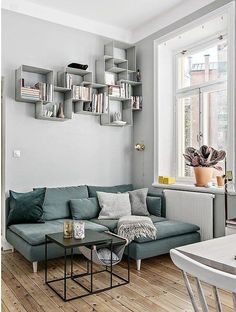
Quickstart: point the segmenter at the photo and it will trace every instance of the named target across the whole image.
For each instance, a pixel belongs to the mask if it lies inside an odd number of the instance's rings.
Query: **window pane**
[[[227,97],[227,89],[221,89],[209,92],[203,92],[203,117],[204,115],[203,124],[203,143],[211,146],[217,149],[222,149],[227,151],[228,133],[228,120]]]
[[[179,162],[178,167],[179,169],[178,176],[183,177],[189,177],[194,176],[191,167],[185,165],[185,161],[183,155],[187,147],[191,146],[195,147],[199,147],[198,137],[199,133],[199,95],[191,95],[193,96],[188,96],[180,98],[177,103],[178,109],[178,158]]]
[[[178,89],[183,88],[203,83],[208,81],[212,81],[217,79],[226,78],[227,74],[227,42],[218,41],[220,42],[209,48],[190,54],[182,55],[178,57],[177,65],[178,79]]]

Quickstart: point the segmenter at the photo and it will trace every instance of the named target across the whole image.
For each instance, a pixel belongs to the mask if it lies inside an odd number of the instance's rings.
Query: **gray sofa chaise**
[[[33,271],[37,273],[37,262],[44,260],[44,246],[45,234],[48,234],[63,231],[63,223],[65,219],[72,219],[69,206],[70,199],[78,199],[92,197],[96,197],[96,191],[111,192],[125,192],[133,190],[133,186],[129,184],[110,187],[84,186],[49,188],[46,189],[45,198],[43,208],[44,212],[43,216],[45,223],[23,224],[14,224],[7,227],[6,232],[7,241],[20,253],[29,261],[33,263]],[[165,208],[164,197],[160,195],[148,194],[147,199],[147,206],[152,220],[157,230],[157,240],[145,238],[136,238],[130,245],[130,257],[137,261],[137,269],[140,270],[141,264],[141,260],[147,258],[167,253],[173,248],[197,242],[200,240],[199,227],[195,225],[183,222],[165,219]],[[109,230],[115,232],[118,220],[100,220],[96,218],[85,220],[85,228],[95,230],[101,232]],[[63,256],[63,249],[52,243],[48,251],[48,257],[51,259]],[[8,215],[9,208],[7,203],[6,208],[6,215]]]

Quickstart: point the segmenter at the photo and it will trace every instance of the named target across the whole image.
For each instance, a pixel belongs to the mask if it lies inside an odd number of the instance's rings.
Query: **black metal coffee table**
[[[69,301],[71,300],[80,298],[107,290],[124,285],[130,282],[130,269],[129,248],[129,244],[127,247],[128,254],[127,267],[127,279],[113,272],[112,257],[111,258],[111,266],[105,266],[105,269],[93,272],[93,259],[92,246],[97,245],[95,246],[109,248],[112,254],[113,246],[125,245],[127,240],[115,236],[108,233],[100,233],[96,231],[90,230],[85,230],[85,238],[81,240],[75,239],[74,238],[68,239],[63,239],[63,233],[57,233],[53,234],[45,235],[45,283],[59,296],[65,301]],[[64,249],[64,277],[58,278],[52,280],[48,280],[48,246],[50,247],[49,241],[58,245]],[[73,259],[74,249],[81,246],[85,246],[91,250],[91,260],[87,260],[87,270],[85,273],[77,274],[73,274]],[[101,289],[94,290],[93,279],[94,274],[102,273],[103,272],[107,272],[110,276],[110,286]],[[85,294],[77,295],[73,297],[67,298],[67,280],[69,279],[80,285],[86,292]],[[64,282],[64,286],[63,295],[51,284],[63,280]],[[79,280],[80,277],[90,276],[90,286],[89,288],[82,284]],[[67,274],[67,256],[71,257],[70,258],[70,275]],[[113,286],[113,276],[114,276],[122,281],[122,282]],[[71,253],[69,255],[68,249]]]

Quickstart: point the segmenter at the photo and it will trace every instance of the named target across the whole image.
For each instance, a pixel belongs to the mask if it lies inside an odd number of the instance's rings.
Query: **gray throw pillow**
[[[131,206],[131,209],[132,215],[145,216],[149,216],[149,213],[147,207],[146,201],[148,190],[148,188],[143,188],[145,189],[140,189],[128,192],[129,194]]]
[[[119,194],[102,192],[97,192],[97,196],[101,210],[98,219],[118,219],[123,216],[126,216],[131,215],[131,207],[128,193],[123,193]]]

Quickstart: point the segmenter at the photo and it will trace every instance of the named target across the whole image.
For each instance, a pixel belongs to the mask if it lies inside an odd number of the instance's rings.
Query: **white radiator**
[[[183,191],[169,190],[164,190],[164,193],[166,201],[166,217],[170,219],[187,222],[198,225],[200,228],[201,240],[207,240],[213,238],[213,222],[214,224],[213,215],[213,200],[215,196],[213,195],[214,194]]]

